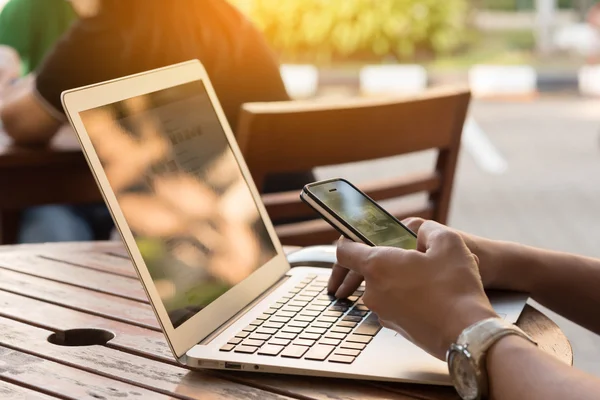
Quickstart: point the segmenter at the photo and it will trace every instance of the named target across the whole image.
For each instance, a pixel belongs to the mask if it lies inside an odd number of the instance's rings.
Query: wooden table
[[[136,275],[120,243],[97,243],[30,245],[0,247],[0,398],[85,399],[244,399],[248,398],[261,399],[458,399],[452,388],[329,379],[214,371],[189,371],[175,363]],[[572,364],[572,352],[569,342],[557,326],[537,310],[528,306],[519,320],[519,325],[539,342],[540,347],[567,363]],[[72,340],[70,329],[97,328],[113,332],[116,336],[105,345],[70,347],[50,343],[47,338],[59,343]]]
[[[0,244],[11,244],[16,243],[16,235],[18,228],[20,212],[28,207],[40,205],[68,203],[73,204],[82,203],[101,202],[102,198],[82,152],[79,144],[70,127],[66,127],[59,132],[48,146],[37,148],[26,148],[15,146],[7,136],[0,129]]]

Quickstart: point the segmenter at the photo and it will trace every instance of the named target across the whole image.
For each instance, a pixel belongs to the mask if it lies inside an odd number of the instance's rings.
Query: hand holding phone
[[[417,246],[417,236],[408,228],[369,197],[345,179],[336,178],[312,183],[305,186],[300,195],[301,199],[316,211],[331,225],[349,239],[372,246],[387,246],[415,250]]]

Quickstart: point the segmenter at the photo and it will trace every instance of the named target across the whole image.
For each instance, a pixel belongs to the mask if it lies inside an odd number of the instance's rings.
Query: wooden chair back
[[[416,210],[397,209],[388,210],[399,219],[409,216],[420,216],[446,224],[462,131],[470,99],[470,92],[465,89],[434,89],[416,97],[375,99],[371,98],[359,98],[335,102],[299,102],[251,103],[243,105],[236,136],[257,187],[262,188],[266,177],[273,174],[312,170],[316,167],[336,165],[396,156],[431,149],[438,149],[437,161],[433,171],[390,179],[369,181],[357,185],[376,201],[396,198],[420,192],[429,192],[427,204]],[[263,199],[283,244],[302,246],[329,243],[340,236],[299,200],[299,191],[281,193],[263,194]],[[312,217],[316,219],[302,222],[280,224],[281,221],[304,219]]]

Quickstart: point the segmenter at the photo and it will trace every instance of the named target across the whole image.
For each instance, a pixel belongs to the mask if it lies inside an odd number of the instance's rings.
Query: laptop
[[[290,266],[204,68],[198,61],[192,61],[64,92],[62,97],[63,106],[72,125],[175,358],[187,367],[450,385],[447,366],[394,332],[379,325],[377,317],[362,302],[363,285],[346,299],[337,300],[325,291],[331,269],[302,264],[302,256],[334,256],[330,248],[312,255],[309,250],[296,254],[294,269]],[[494,308],[508,320],[516,322],[527,297],[521,294],[507,294],[493,302]]]

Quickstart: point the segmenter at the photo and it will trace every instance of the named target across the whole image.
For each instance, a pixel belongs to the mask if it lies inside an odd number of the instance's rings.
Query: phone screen
[[[416,237],[396,219],[384,211],[381,207],[344,180],[336,180],[314,185],[309,185],[309,192],[340,217],[349,225],[376,246],[387,246],[408,249],[416,249],[417,243]]]

